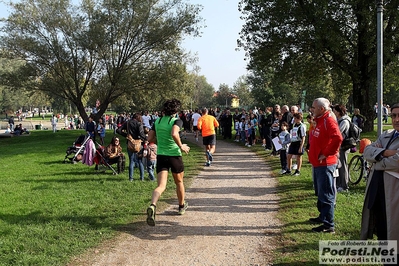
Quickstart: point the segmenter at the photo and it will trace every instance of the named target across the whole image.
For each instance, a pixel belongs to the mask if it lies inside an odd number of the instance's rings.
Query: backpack
[[[357,119],[357,121],[358,127],[363,128],[364,120],[362,117],[358,116]]]
[[[347,120],[349,123],[349,127],[347,136],[343,139],[341,146],[341,149],[345,150],[350,149],[356,147],[358,142],[360,142],[360,134],[362,130],[356,125],[349,120],[350,119],[344,119]]]
[[[356,115],[356,122],[358,126],[358,127],[362,129],[364,127],[364,123],[366,120],[364,116],[359,114],[360,115]]]

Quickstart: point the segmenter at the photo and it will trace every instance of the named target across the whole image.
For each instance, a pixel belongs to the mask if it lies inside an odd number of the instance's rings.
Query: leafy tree
[[[251,92],[253,96],[255,105],[263,107],[271,106],[277,102],[275,97],[275,93],[271,86],[271,82],[274,75],[272,69],[266,68],[264,69],[252,69],[247,77],[247,81],[251,88]]]
[[[220,84],[219,89],[216,93],[216,98],[215,96],[216,104],[220,107],[230,107],[231,105],[232,90],[231,89],[227,84]]]
[[[252,94],[251,95],[251,90],[249,84],[248,84],[246,76],[242,76],[237,79],[237,80],[233,85],[232,93],[238,96],[240,102],[240,106],[244,106],[253,107],[255,102],[255,100]]]
[[[50,106],[50,102],[47,95],[43,93],[39,92],[28,91],[23,88],[16,90],[11,90],[6,82],[6,78],[12,73],[21,67],[24,63],[20,60],[9,60],[4,57],[0,59],[0,80],[3,81],[3,86],[0,86],[0,111],[6,115],[11,114],[15,112],[20,109],[29,110],[34,107]]]
[[[213,85],[209,84],[207,81],[205,76],[199,76],[196,74],[192,74],[192,76],[194,80],[194,88],[192,101],[190,106],[192,106],[193,107],[189,109],[191,109],[214,106],[213,105],[215,104],[214,100],[214,96],[215,92]]]
[[[165,72],[162,77],[167,77],[166,73],[170,68],[161,68],[165,65],[179,64],[184,56],[178,46],[184,35],[199,35],[198,28],[200,6],[186,4],[181,0],[145,0],[123,1],[112,0],[102,1],[84,1],[77,7],[67,1],[36,0],[32,1],[25,0],[10,4],[13,10],[2,29],[1,45],[16,57],[26,61],[26,65],[7,79],[10,87],[44,91],[51,96],[65,99],[75,105],[82,117],[86,120],[85,104],[94,104],[93,99],[99,99],[101,103],[97,116],[101,116],[110,104],[122,97],[135,96],[149,88],[160,94],[165,94],[165,87],[154,87],[154,77],[148,73]],[[129,106],[135,105],[136,97],[128,103]],[[15,79],[16,74],[26,79]]]
[[[399,103],[399,85],[398,87],[399,81],[399,62],[395,62],[395,63],[388,66],[384,72],[384,103],[386,103],[391,106],[396,103]]]
[[[326,79],[331,79],[333,84],[351,84],[352,88],[350,92],[353,96],[353,105],[361,110],[369,118],[364,128],[368,131],[373,129],[373,106],[376,96],[375,90],[376,78],[376,10],[374,1],[356,0],[352,1],[344,0],[337,1],[323,0],[316,1],[304,0],[259,1],[255,0],[241,0],[239,6],[246,22],[242,30],[239,45],[245,49],[250,58],[249,69],[270,67],[277,68],[287,60],[294,61],[298,56],[311,58],[309,66],[316,64],[324,64],[330,75],[325,76]],[[384,1],[384,66],[396,61],[399,50],[398,37],[399,32],[397,31],[399,15],[397,11],[397,1]],[[347,87],[335,86],[338,97],[343,97],[347,95]],[[303,72],[304,77],[310,77],[310,73]]]

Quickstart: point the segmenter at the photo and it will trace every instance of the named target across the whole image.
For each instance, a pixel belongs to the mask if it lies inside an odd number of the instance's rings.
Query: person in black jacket
[[[261,119],[260,124],[260,130],[262,130],[262,140],[263,144],[262,145],[265,149],[267,151],[271,151],[273,147],[271,135],[271,127],[274,121],[273,108],[271,107],[267,107],[263,118]]]
[[[223,135],[223,139],[231,139],[232,137],[232,125],[233,121],[231,113],[229,109],[227,108],[221,116],[220,121],[223,123],[221,123]]]
[[[87,134],[91,137],[94,143],[96,142],[96,123],[94,121],[92,116],[89,116],[88,120],[85,125],[85,129]]]
[[[117,133],[126,138],[129,133],[134,139],[141,139],[143,143],[147,138],[144,132],[143,124],[142,123],[141,114],[137,113],[133,115],[133,118],[125,122],[122,126],[117,129]],[[143,144],[139,153],[135,153],[127,149],[129,158],[129,181],[133,181],[134,168],[136,164],[138,165],[140,174],[140,180],[144,182],[144,175],[143,152]]]

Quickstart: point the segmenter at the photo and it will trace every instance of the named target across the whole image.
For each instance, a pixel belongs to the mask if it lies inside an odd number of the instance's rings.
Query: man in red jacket
[[[329,99],[321,98],[314,99],[311,110],[315,118],[316,126],[310,138],[309,160],[313,167],[314,179],[315,186],[318,198],[317,205],[318,210],[320,213],[318,217],[309,219],[311,223],[323,224],[311,230],[315,232],[323,232],[334,233],[334,217],[335,189],[333,173],[337,169],[339,149],[343,139],[335,116],[331,111]]]

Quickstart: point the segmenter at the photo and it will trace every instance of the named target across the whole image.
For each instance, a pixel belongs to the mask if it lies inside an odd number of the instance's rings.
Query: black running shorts
[[[216,135],[211,135],[209,136],[203,137],[203,145],[216,145]]]
[[[169,171],[170,168],[172,173],[180,173],[184,171],[184,166],[183,161],[181,156],[173,156],[157,155],[156,169],[157,173],[158,173],[162,171]]]
[[[295,155],[303,155],[304,149],[303,151],[303,147],[301,151],[299,151],[299,150],[301,142],[300,141],[294,142],[290,143],[288,151],[288,154]]]

